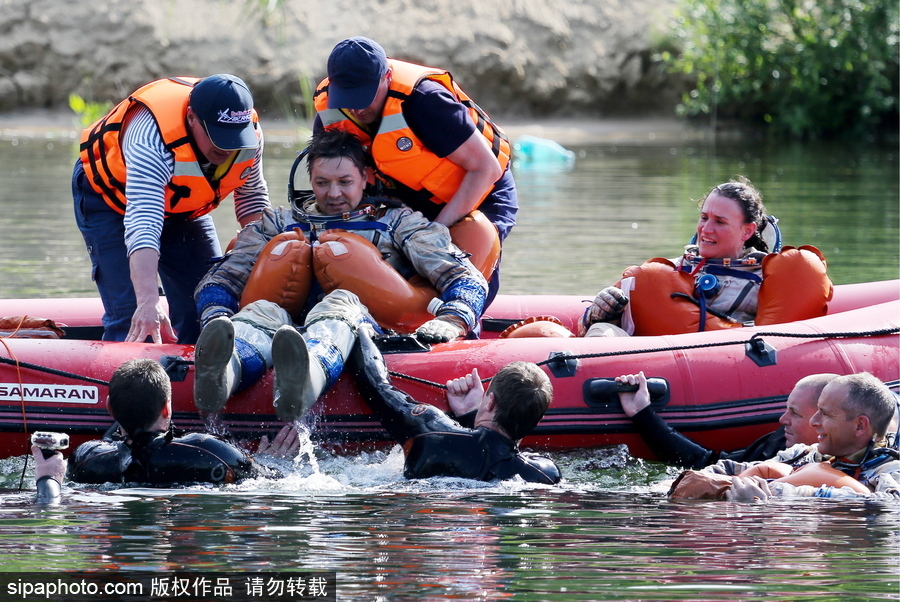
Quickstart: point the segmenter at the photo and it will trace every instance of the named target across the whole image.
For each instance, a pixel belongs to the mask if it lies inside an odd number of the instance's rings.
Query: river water
[[[402,478],[402,455],[397,448],[344,457],[313,449],[298,462],[282,466],[288,477],[224,487],[174,490],[66,488],[66,503],[54,508],[35,508],[30,492],[17,492],[24,458],[0,460],[0,573],[76,570],[137,571],[163,577],[183,570],[235,578],[283,571],[335,572],[338,600],[507,600],[546,601],[625,600],[900,600],[900,506],[881,503],[779,500],[765,505],[667,501],[664,492],[677,470],[630,457],[622,447],[554,454],[566,478],[558,487],[538,487],[519,483],[485,484],[445,478],[411,482]],[[835,283],[897,278],[900,261],[898,149],[894,146],[771,143],[721,139],[713,146],[700,135],[648,132],[589,140],[573,135],[567,145],[577,154],[573,170],[546,163],[516,166],[521,205],[520,222],[504,248],[502,293],[568,293],[592,296],[597,288],[616,280],[624,267],[654,256],[675,256],[691,236],[696,220],[696,200],[712,185],[741,173],[760,186],[770,211],[780,218],[786,245],[814,244],[825,253]],[[0,270],[3,298],[95,295],[83,243],[73,221],[69,185],[76,145],[71,133],[55,130],[28,135],[6,130],[0,138]],[[266,151],[267,175],[275,203],[283,202],[288,168],[298,148],[290,135],[270,135]],[[215,213],[223,243],[235,233],[233,218],[224,207]],[[265,599],[239,596],[236,590],[207,600]]]

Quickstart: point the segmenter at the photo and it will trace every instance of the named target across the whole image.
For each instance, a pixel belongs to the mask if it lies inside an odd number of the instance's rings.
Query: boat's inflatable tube
[[[835,303],[843,309],[822,317],[779,325],[657,337],[542,338],[461,340],[420,348],[401,336],[384,349],[394,384],[417,400],[446,409],[446,389],[439,385],[475,367],[486,378],[511,361],[537,362],[549,373],[554,389],[554,400],[538,427],[523,442],[523,447],[556,450],[626,444],[633,456],[651,459],[655,456],[623,412],[615,394],[611,399],[596,395],[596,383],[642,369],[649,377],[666,380],[669,399],[654,401],[656,410],[670,425],[708,449],[741,449],[775,428],[793,384],[812,372],[856,373],[866,370],[896,389],[900,380],[900,282],[895,281],[835,286]],[[100,437],[112,422],[104,405],[110,374],[127,359],[144,357],[162,361],[171,375],[174,419],[181,428],[200,430],[206,428],[193,403],[194,349],[191,345],[100,342],[102,309],[100,298],[0,300],[0,315],[46,315],[67,331],[64,339],[2,339],[0,353],[0,457],[28,453],[26,430],[67,431],[72,445]],[[344,375],[314,407],[319,441],[346,449],[393,444],[349,377]],[[567,326],[576,323],[584,311],[584,295],[534,296],[500,296],[483,322],[483,334],[495,337],[506,327],[530,316],[553,315]],[[235,438],[252,440],[283,427],[272,407],[273,374],[271,370],[254,385],[231,397],[222,416]],[[749,345],[751,337],[764,343],[770,353],[760,362],[759,345]]]

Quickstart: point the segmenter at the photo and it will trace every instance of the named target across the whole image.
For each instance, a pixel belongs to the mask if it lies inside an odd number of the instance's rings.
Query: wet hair
[[[132,437],[149,431],[158,420],[171,396],[171,382],[167,373],[160,363],[155,360],[146,358],[126,361],[113,374],[109,382],[109,396],[107,404],[110,413],[123,429]]]
[[[497,426],[503,429],[510,438],[516,441],[526,436],[538,423],[545,413],[552,399],[553,391],[552,385],[547,375],[535,363],[516,361],[505,366],[492,379],[488,392],[494,393],[496,406],[494,421]]]
[[[307,169],[311,178],[314,162],[318,159],[348,158],[362,173],[369,165],[369,157],[361,141],[353,134],[338,130],[323,130],[313,134],[307,147]]]
[[[698,204],[701,210],[707,198],[715,194],[734,200],[740,205],[744,218],[744,223],[755,223],[757,227],[756,231],[744,244],[744,248],[753,248],[765,252],[769,251],[768,244],[762,239],[762,232],[768,223],[766,219],[766,209],[763,203],[761,194],[745,176],[738,176],[737,178],[716,186],[709,191]]]
[[[847,395],[841,406],[849,418],[864,415],[869,418],[876,440],[879,440],[885,436],[897,406],[896,398],[889,388],[878,378],[867,372],[863,372],[835,378],[833,384],[847,386]]]

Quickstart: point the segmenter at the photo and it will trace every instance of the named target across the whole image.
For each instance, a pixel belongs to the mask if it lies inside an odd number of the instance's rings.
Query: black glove
[[[585,318],[585,327],[597,322],[618,323],[625,308],[629,300],[623,291],[617,287],[610,286],[603,289],[597,294],[588,311]]]

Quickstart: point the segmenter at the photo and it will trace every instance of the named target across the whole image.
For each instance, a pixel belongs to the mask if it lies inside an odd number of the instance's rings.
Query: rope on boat
[[[537,365],[544,365],[562,360],[575,359],[583,359],[639,354],[662,351],[676,351],[725,346],[741,345],[765,337],[810,338],[831,338],[838,339],[843,338],[876,337],[900,333],[900,326],[873,331],[834,333],[781,333],[775,332],[767,333],[757,332],[745,341],[729,341],[646,349],[638,349],[634,350],[573,355],[561,354],[537,363]]]
[[[859,332],[817,333],[800,333],[760,332],[753,334],[747,341],[728,341],[657,348],[570,355],[566,354],[560,354],[546,360],[535,362],[539,366],[571,359],[584,359],[661,352],[739,345],[764,337],[809,338],[849,338],[886,336],[900,333],[900,327],[893,327],[884,329]],[[108,386],[108,381],[18,360],[4,357],[0,357],[0,364],[6,364],[30,369],[68,378]],[[393,371],[388,371],[391,376],[441,389],[447,389],[445,385],[410,375]],[[482,382],[490,382],[490,378],[483,378]]]
[[[0,364],[6,364],[30,369],[76,380],[80,380],[105,386],[109,384],[108,381],[101,380],[95,378],[74,373],[60,370],[40,365],[4,357],[0,357]]]
[[[746,340],[717,342],[656,348],[580,354],[569,354],[561,353],[550,358],[535,363],[539,366],[574,359],[585,359],[631,355],[659,352],[678,351],[704,348],[740,345],[766,337],[807,338],[835,338],[833,339],[886,336],[900,333],[900,327],[893,327],[884,329],[859,332],[817,333],[805,333],[757,332]],[[389,375],[440,389],[446,389],[446,386],[432,381],[397,372],[389,371]],[[492,378],[482,378],[482,382],[489,382]]]

